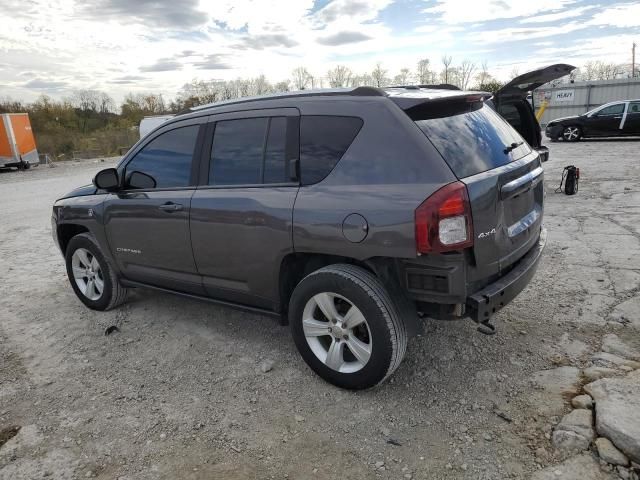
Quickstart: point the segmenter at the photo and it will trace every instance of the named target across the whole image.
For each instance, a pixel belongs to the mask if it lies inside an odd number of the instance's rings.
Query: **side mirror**
[[[118,189],[120,185],[118,171],[114,168],[110,168],[99,171],[96,175],[93,180],[93,184],[99,189],[110,191]]]
[[[132,171],[128,176],[126,183],[128,188],[139,189],[151,189],[155,188],[157,183],[153,177],[145,173],[137,171]]]

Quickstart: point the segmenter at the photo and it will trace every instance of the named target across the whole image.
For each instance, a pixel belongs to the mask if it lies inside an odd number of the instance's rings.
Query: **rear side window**
[[[160,135],[143,147],[126,166],[125,176],[134,171],[142,172],[154,178],[156,182],[156,188],[186,187],[190,185],[191,165],[199,129],[199,125],[194,125],[171,130]]]
[[[357,135],[363,124],[362,119],[355,117],[323,116],[302,116],[300,123],[300,161],[301,183],[307,185],[316,183],[324,179],[331,171],[342,157]]]
[[[438,110],[433,107],[424,111],[412,112],[410,116],[431,141],[457,177],[462,178],[502,166],[525,156],[531,152],[529,145],[522,138],[508,123],[489,107],[479,102],[475,104],[469,104],[460,108],[448,107],[444,115],[438,117]],[[518,145],[514,148],[510,148],[514,144]]]
[[[286,173],[286,139],[287,123],[285,117],[262,118],[256,118],[221,121],[216,123],[212,148],[209,178],[209,185],[249,185],[267,183],[283,183],[288,181]]]

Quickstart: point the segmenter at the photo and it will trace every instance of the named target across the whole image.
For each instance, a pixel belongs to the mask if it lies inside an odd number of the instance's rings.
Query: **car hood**
[[[97,193],[97,188],[92,184],[87,184],[89,185],[82,186],[74,189],[60,198],[66,198],[84,196],[93,195]]]
[[[516,77],[495,93],[494,97],[519,96],[526,98],[528,92],[532,91],[546,83],[556,79],[567,75],[577,67],[565,64],[555,64],[525,73]]]
[[[566,116],[568,117],[564,117],[556,118],[551,120],[546,124],[549,125],[555,123],[560,123],[566,121],[576,120],[577,119],[581,117],[579,116]]]

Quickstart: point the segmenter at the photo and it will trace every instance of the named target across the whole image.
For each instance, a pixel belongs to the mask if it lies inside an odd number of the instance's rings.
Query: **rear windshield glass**
[[[501,117],[489,107],[478,102],[474,104],[447,105],[446,108],[425,105],[421,109],[407,112],[438,150],[458,178],[463,178],[502,166],[525,156],[531,152],[530,148],[520,135]]]

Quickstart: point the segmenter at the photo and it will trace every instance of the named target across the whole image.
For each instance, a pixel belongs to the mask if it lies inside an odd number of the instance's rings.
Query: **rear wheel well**
[[[370,272],[382,281],[386,288],[390,290],[390,294],[394,300],[406,307],[414,304],[408,301],[397,280],[394,263],[392,259],[375,258],[370,260],[362,261],[344,256],[304,253],[293,253],[286,256],[281,263],[279,278],[280,300],[279,310],[281,315],[281,321],[283,325],[288,323],[288,309],[290,297],[298,283],[309,274],[326,266],[334,264],[348,264],[358,266]],[[408,325],[410,331],[414,332],[417,325]],[[414,311],[412,305],[410,309]]]
[[[73,237],[81,233],[88,233],[89,231],[87,227],[81,225],[75,224],[62,224],[57,227],[57,234],[60,247],[63,254],[66,253],[66,249],[69,242]]]
[[[283,323],[286,323],[289,300],[294,289],[301,280],[312,272],[329,265],[338,263],[358,265],[375,274],[376,272],[367,263],[350,258],[334,255],[298,253],[292,253],[283,258],[280,268],[279,277],[280,301],[280,312],[282,315]]]

